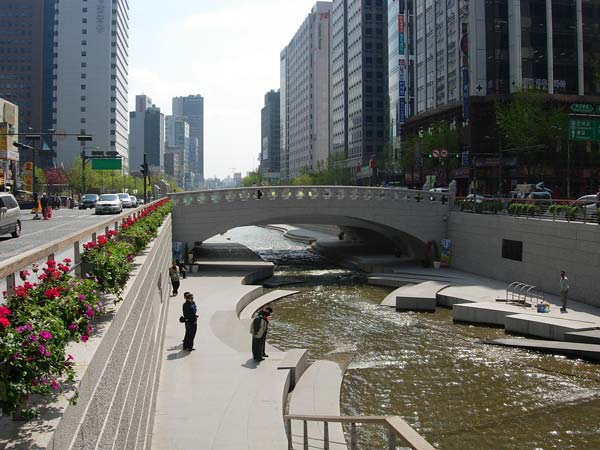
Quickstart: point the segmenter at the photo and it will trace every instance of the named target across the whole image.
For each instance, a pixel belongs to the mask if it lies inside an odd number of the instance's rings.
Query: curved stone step
[[[398,310],[429,311],[434,311],[436,305],[438,293],[451,285],[447,282],[433,281],[428,281],[414,285],[401,287],[396,290],[385,299],[382,305],[395,307]]]
[[[289,414],[296,415],[323,415],[340,416],[340,392],[344,373],[344,369],[339,363],[326,360],[319,360],[311,365],[296,383],[289,405]],[[348,449],[341,424],[329,423],[330,450],[344,450]],[[323,423],[319,422],[308,422],[309,448],[324,448],[323,442],[324,428]],[[292,421],[292,440],[294,449],[303,449],[303,423],[299,421]]]
[[[300,291],[280,290],[274,290],[263,295],[255,299],[250,303],[243,306],[243,308],[238,310],[238,315],[241,320],[247,319],[251,319],[253,314],[265,305],[278,300],[285,297],[298,293]],[[242,307],[241,303],[238,303],[238,309],[241,305]]]

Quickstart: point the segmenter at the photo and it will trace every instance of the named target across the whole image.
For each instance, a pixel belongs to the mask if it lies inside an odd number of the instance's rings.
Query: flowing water
[[[354,354],[343,383],[341,412],[345,415],[399,415],[439,449],[536,449],[600,449],[600,366],[576,360],[481,344],[480,339],[504,336],[503,329],[454,324],[450,310],[440,309],[434,314],[401,313],[379,304],[391,290],[367,285],[364,275],[335,267],[307,251],[305,246],[282,239],[279,232],[253,227],[235,229],[226,235],[233,241],[242,243],[277,265],[275,281],[297,283],[284,288],[300,290],[300,293],[277,302],[268,341],[280,349],[308,348],[312,360],[323,358],[336,359],[339,354]],[[359,427],[359,449],[386,448],[384,430],[371,426]]]

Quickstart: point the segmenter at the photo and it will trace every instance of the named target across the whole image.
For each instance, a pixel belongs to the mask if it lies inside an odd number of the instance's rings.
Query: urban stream
[[[454,324],[450,310],[439,308],[435,314],[400,313],[379,304],[391,290],[367,285],[364,274],[338,268],[308,251],[306,246],[283,239],[280,232],[254,227],[231,230],[225,236],[252,249],[264,259],[276,264],[276,276],[268,281],[284,284],[283,289],[294,289],[302,292],[277,302],[268,340],[279,349],[308,348],[311,360],[324,359],[348,360],[348,355],[353,356],[343,382],[341,411],[343,415],[399,415],[437,447],[444,450],[521,449],[600,449],[600,366],[576,360],[481,344],[479,340],[504,336],[503,329]],[[386,449],[385,430],[375,427],[359,427],[359,449]]]

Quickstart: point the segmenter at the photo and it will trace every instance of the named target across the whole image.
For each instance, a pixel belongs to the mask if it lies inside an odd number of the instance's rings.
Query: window
[[[503,239],[502,244],[502,258],[508,259],[516,261],[522,261],[523,245],[523,241],[516,241]]]

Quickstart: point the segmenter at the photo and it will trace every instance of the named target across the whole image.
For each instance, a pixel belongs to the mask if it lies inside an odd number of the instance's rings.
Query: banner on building
[[[443,239],[441,242],[441,265],[445,267],[449,267],[451,263],[451,257],[452,241],[448,239]]]
[[[462,92],[463,90],[463,121],[468,122],[470,117],[469,92],[469,71],[468,67],[463,67],[462,73],[463,75]]]
[[[404,16],[405,15],[401,14],[398,17],[398,36],[399,42],[398,46],[399,52],[401,55],[405,53],[405,21]]]

